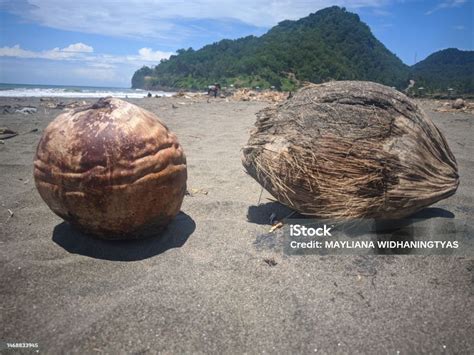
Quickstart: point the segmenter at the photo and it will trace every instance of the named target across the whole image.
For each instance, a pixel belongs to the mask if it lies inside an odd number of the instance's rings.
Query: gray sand
[[[266,103],[214,100],[209,103],[172,98],[129,100],[157,113],[178,136],[188,158],[188,188],[194,196],[186,196],[181,213],[163,236],[132,243],[114,243],[97,241],[77,233],[50,211],[36,192],[32,175],[32,159],[43,128],[61,111],[40,108],[36,114],[0,114],[0,126],[23,132],[39,127],[40,132],[26,134],[7,140],[0,147],[1,324],[0,340],[14,342],[37,342],[41,353],[180,353],[184,352],[219,353],[392,353],[472,353],[474,347],[473,258],[425,256],[325,256],[287,257],[274,250],[255,247],[256,237],[269,231],[268,218],[273,211],[282,218],[289,210],[269,201],[265,192],[258,207],[261,187],[244,172],[240,162],[240,149],[245,143],[258,111]],[[446,136],[459,163],[461,184],[456,195],[433,206],[458,219],[472,218],[474,209],[474,164],[473,115],[437,113],[430,110],[431,102],[424,106]],[[37,99],[19,100],[0,98],[0,104],[40,105]],[[268,266],[264,258],[274,258],[278,265]]]

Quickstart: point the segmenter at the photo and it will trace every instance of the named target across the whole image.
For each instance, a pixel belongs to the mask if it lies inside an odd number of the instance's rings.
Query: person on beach
[[[218,93],[221,89],[221,87],[219,83],[214,83],[213,85],[209,85],[208,90],[208,95],[211,95],[211,93],[213,94],[214,98],[216,98]]]

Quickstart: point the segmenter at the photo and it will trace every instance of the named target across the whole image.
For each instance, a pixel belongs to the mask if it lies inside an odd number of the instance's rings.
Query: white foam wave
[[[12,89],[8,89],[0,90],[0,97],[51,97],[74,98],[98,98],[110,96],[120,98],[142,98],[146,97],[149,91],[154,96],[154,95],[171,97],[175,92],[154,91],[136,90],[131,89],[115,90],[98,90],[94,89],[88,90],[80,89],[82,90],[51,88],[14,88]]]

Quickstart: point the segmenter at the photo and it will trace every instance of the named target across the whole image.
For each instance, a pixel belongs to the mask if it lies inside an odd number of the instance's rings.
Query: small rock
[[[457,99],[453,102],[452,107],[452,108],[456,109],[460,109],[464,107],[465,107],[465,102],[464,100],[459,98],[460,99]]]
[[[275,260],[274,258],[264,258],[263,260],[268,266],[272,267],[277,265],[278,264]]]

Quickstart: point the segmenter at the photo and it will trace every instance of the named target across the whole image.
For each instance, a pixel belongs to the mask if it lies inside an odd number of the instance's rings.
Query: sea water
[[[154,96],[172,96],[175,92],[153,91],[138,89],[107,87],[70,86],[50,85],[38,85],[16,84],[6,84],[0,83],[0,97],[52,97],[75,98],[98,98],[110,96],[121,98],[144,98],[150,93]]]

